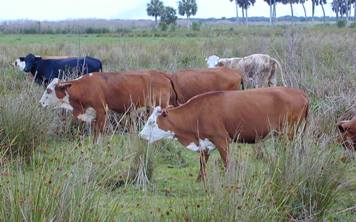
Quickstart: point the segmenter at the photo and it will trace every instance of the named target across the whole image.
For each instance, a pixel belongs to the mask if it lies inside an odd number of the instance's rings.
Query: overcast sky
[[[121,19],[142,19],[153,18],[146,15],[146,6],[149,0],[1,0],[0,13],[0,20],[14,20],[21,19],[44,20],[62,20],[67,19],[90,18]],[[217,18],[226,17],[233,17],[236,15],[234,4],[228,0],[197,0],[198,7],[198,11],[195,17],[200,18],[208,18],[213,17]],[[248,16],[269,16],[269,6],[262,0],[256,0],[256,4],[249,9]],[[290,9],[289,5],[285,5],[277,4],[277,16],[290,15]],[[302,5],[294,5],[294,16],[304,16]],[[163,0],[164,5],[177,8],[178,0]],[[327,0],[328,3],[325,6],[326,15],[335,16],[331,9],[331,0]],[[311,2],[307,0],[306,5],[307,15],[311,16]],[[322,10],[320,6],[316,8],[315,16],[322,16]],[[241,11],[238,13],[241,15]]]

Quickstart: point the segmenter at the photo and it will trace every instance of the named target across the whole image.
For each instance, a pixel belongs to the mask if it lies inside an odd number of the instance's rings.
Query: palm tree
[[[242,9],[243,16],[245,16],[245,22],[247,26],[248,23],[248,8],[256,2],[256,0],[238,0],[238,3],[239,5]]]
[[[274,21],[272,20],[274,20],[276,16],[276,11],[275,13],[276,8],[276,4],[277,0],[263,0],[269,5],[270,11],[270,23],[271,25]]]
[[[236,19],[237,23],[239,23],[239,19],[238,10],[239,7],[238,0],[231,0],[229,1],[232,2],[234,1],[235,3],[236,15]]]
[[[294,13],[293,6],[294,3],[298,3],[299,0],[282,0],[282,3],[285,4],[290,4],[291,14],[292,17],[294,17]]]
[[[307,0],[299,0],[299,3],[301,3],[304,11],[305,19],[307,17],[305,5],[304,5]]]
[[[146,8],[147,14],[147,15],[152,16],[154,16],[155,20],[155,25],[157,25],[157,17],[160,16],[164,8],[163,2],[159,0],[151,0],[151,2],[147,4],[147,10]]]
[[[181,16],[182,16],[186,15],[187,19],[187,25],[189,28],[190,24],[190,16],[195,15],[197,11],[197,5],[196,0],[180,0],[178,4],[178,11]]]

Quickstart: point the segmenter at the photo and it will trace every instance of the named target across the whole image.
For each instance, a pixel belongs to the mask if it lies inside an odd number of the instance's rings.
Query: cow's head
[[[31,53],[29,54],[24,58],[25,66],[23,70],[23,71],[27,72],[31,72],[31,70],[35,67],[36,63],[36,61],[40,60],[42,58],[37,56],[36,56]]]
[[[217,65],[220,58],[219,57],[215,55],[212,55],[210,56],[205,59],[207,63],[209,69],[210,68],[216,67],[216,65]]]
[[[158,107],[155,107],[151,115],[148,119],[142,130],[139,134],[139,137],[146,140],[150,143],[166,138],[172,138],[174,137],[174,133],[168,130],[161,129],[158,122],[158,118],[166,118],[167,116],[167,112],[166,110],[162,110],[160,106],[156,106]]]
[[[353,117],[352,120],[348,121],[342,121],[337,124],[339,130],[341,134],[341,141],[345,148],[351,149],[356,149],[356,117]]]
[[[48,106],[56,108],[66,108],[70,110],[74,109],[70,106],[69,100],[69,96],[68,96],[66,91],[71,85],[71,83],[63,82],[59,82],[59,79],[55,77],[47,87],[40,100],[40,103],[42,107],[48,107]]]
[[[25,65],[25,57],[20,57],[17,59],[12,63],[13,67],[16,67],[22,71],[24,71]]]

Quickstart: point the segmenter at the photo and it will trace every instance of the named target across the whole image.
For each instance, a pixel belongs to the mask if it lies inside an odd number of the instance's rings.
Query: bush
[[[20,156],[27,158],[31,156],[33,150],[44,141],[47,140],[50,123],[52,116],[49,112],[38,106],[38,97],[32,91],[25,91],[17,96],[9,96],[1,98],[0,103],[0,149],[8,155]]]
[[[192,30],[195,31],[200,31],[202,23],[200,22],[193,22],[192,25]]]
[[[345,20],[338,20],[337,23],[336,22],[338,28],[342,28],[346,27],[347,23],[347,21]]]

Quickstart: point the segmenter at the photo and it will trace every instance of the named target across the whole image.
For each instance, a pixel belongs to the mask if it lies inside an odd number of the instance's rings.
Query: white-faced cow
[[[341,134],[340,142],[342,143],[344,147],[350,150],[356,150],[356,116],[350,120],[346,120],[342,121],[337,124],[339,130]]]
[[[245,84],[256,88],[268,86],[277,86],[277,80],[276,71],[278,66],[280,71],[282,80],[284,86],[286,86],[281,66],[277,59],[273,58],[266,54],[254,54],[244,57],[224,58],[220,58],[215,55],[210,56],[206,59],[209,68],[223,66],[228,68],[240,70],[242,74]]]
[[[279,133],[283,133],[286,126],[289,138],[293,138],[295,132],[306,117],[308,112],[308,99],[303,91],[296,89],[279,87],[255,89],[240,91],[222,91],[210,92],[196,96],[191,99],[186,103],[177,107],[164,109],[160,107],[156,107],[138,136],[147,140],[151,143],[166,138],[175,138],[182,144],[192,151],[200,152],[200,173],[198,179],[203,179],[205,176],[205,165],[209,157],[210,151],[217,148],[223,161],[225,166],[227,166],[228,160],[228,151],[229,143],[235,141],[246,143],[254,143],[259,139],[266,137],[271,131]]]
[[[132,71],[117,73],[92,73],[70,81],[61,82],[56,78],[49,84],[42,97],[39,103],[44,107],[51,106],[57,108],[63,108],[72,111],[75,117],[83,121],[90,123],[94,120],[94,140],[96,140],[98,133],[102,133],[106,121],[107,111],[112,110],[119,113],[122,113],[133,107],[139,108],[142,107],[159,105],[165,107],[170,104],[175,104],[176,99],[174,90],[172,92],[171,81],[166,76],[166,74],[158,71],[150,70],[144,71]]]
[[[36,56],[32,54],[29,54],[25,57],[21,57],[16,60],[14,65],[22,69],[22,71],[31,73],[33,77],[37,83],[47,85],[52,79],[61,77],[65,77],[69,73],[73,73],[76,75],[86,74],[89,73],[102,71],[102,62],[98,59],[86,56],[87,57],[63,57],[59,56],[55,57],[44,57]],[[60,76],[61,73],[64,76]]]
[[[242,85],[243,89],[243,84],[242,77],[239,71],[223,67],[221,67],[214,69],[194,69],[182,70],[175,73],[169,76],[173,83],[175,90],[177,94],[178,103],[180,104],[185,103],[189,99],[199,94],[211,91],[226,90],[239,90]]]

